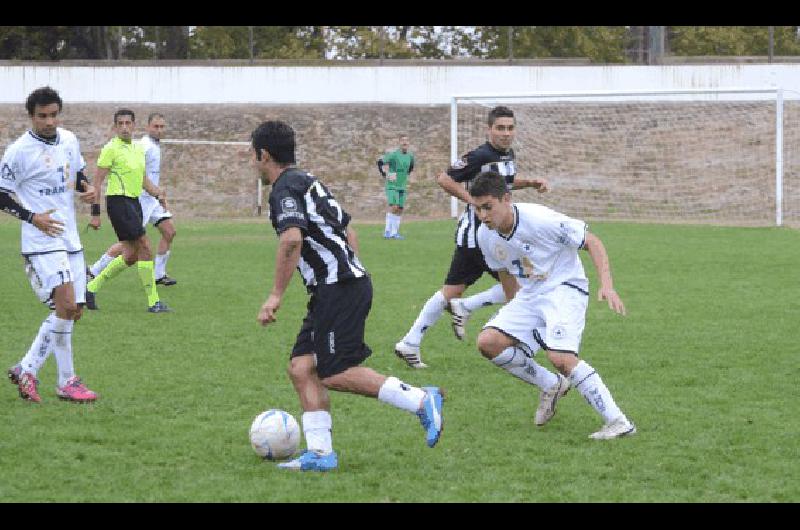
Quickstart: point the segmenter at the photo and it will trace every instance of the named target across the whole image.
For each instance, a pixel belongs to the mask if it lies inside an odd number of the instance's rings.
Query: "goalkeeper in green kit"
[[[399,233],[399,228],[403,211],[405,206],[407,187],[409,176],[414,167],[414,154],[408,151],[409,143],[407,134],[399,137],[400,144],[399,148],[384,155],[377,161],[379,171],[385,180],[385,189],[388,207],[384,237],[386,239],[405,239]],[[388,171],[383,167],[388,165]]]

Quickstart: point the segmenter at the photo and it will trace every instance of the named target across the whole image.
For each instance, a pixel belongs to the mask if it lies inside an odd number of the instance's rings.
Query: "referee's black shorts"
[[[335,375],[360,364],[373,353],[364,341],[366,320],[371,308],[373,290],[370,278],[367,276],[333,284],[325,284],[317,286],[308,303],[308,313],[304,319],[290,358],[312,353],[316,355],[316,369],[318,376],[322,379]]]
[[[454,252],[449,270],[444,285],[464,285],[469,286],[476,282],[484,273],[488,273],[496,279],[499,279],[497,272],[491,270],[486,263],[480,248],[470,248],[457,246]]]
[[[143,214],[140,202],[137,198],[131,198],[126,196],[116,195],[111,195],[106,197],[106,203],[107,213],[119,241],[135,241],[145,234],[145,230],[143,224]]]

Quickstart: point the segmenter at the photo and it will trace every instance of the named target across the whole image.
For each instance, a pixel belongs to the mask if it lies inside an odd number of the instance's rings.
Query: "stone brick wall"
[[[688,103],[658,106],[582,104],[546,104],[535,110],[514,106],[518,119],[517,151],[521,177],[546,176],[554,187],[551,193],[542,196],[526,189],[516,193],[519,200],[535,200],[580,218],[759,225],[774,224],[774,107],[764,103],[747,107]],[[264,119],[283,119],[297,131],[299,166],[320,176],[356,220],[382,220],[385,210],[383,187],[375,162],[384,151],[396,147],[398,133],[408,133],[417,160],[410,187],[407,214],[409,218],[440,218],[450,215],[450,198],[435,184],[435,175],[449,164],[450,107],[376,104],[230,105],[66,104],[61,123],[78,135],[92,175],[100,148],[111,136],[112,113],[121,106],[131,107],[137,114],[137,136],[143,134],[148,113],[161,111],[167,118],[167,137],[227,141],[248,141],[250,132]],[[162,184],[170,194],[171,209],[179,217],[249,217],[255,213],[257,185],[247,146],[163,145]],[[796,102],[787,102],[785,137],[785,215],[788,225],[800,222],[800,160],[796,146],[800,140],[800,110]],[[0,105],[0,147],[5,147],[30,126],[23,105]],[[459,148],[459,154],[483,141],[485,108],[460,113],[462,125],[474,131]]]
[[[167,122],[167,138],[231,141],[249,141],[250,132],[265,119],[280,119],[292,124],[297,134],[299,166],[316,174],[329,186],[341,204],[357,218],[381,219],[386,211],[382,180],[375,162],[385,150],[396,148],[400,131],[409,134],[417,162],[412,176],[407,210],[410,217],[444,217],[449,215],[449,198],[435,183],[434,176],[449,164],[449,107],[353,104],[341,105],[207,105],[67,104],[62,115],[62,126],[75,132],[80,139],[85,158],[93,175],[97,157],[104,143],[110,138],[113,113],[122,106],[135,110],[137,121],[136,137],[143,135],[148,113],[158,111],[165,115]],[[179,217],[249,217],[255,213],[257,182],[247,147],[223,145],[170,145],[162,147],[162,183],[169,193],[171,210]],[[0,105],[0,147],[5,147],[31,125],[24,108],[20,105]],[[263,200],[265,212],[267,188]]]

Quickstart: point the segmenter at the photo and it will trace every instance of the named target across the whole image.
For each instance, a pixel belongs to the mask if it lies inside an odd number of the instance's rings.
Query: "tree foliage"
[[[277,59],[296,60],[320,59],[339,60],[362,59],[449,59],[467,57],[493,59],[511,59],[584,58],[596,63],[621,63],[641,61],[647,44],[642,27],[621,26],[220,26],[0,26],[0,59],[51,61],[85,59],[91,60],[214,59]],[[676,56],[767,56],[769,33],[767,26],[673,26],[666,28],[666,52]],[[775,26],[774,31],[774,55],[800,55],[800,43],[797,26]]]

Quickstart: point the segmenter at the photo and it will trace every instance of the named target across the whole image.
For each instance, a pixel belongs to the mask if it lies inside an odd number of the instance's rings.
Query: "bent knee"
[[[496,336],[489,330],[485,330],[480,333],[477,339],[477,345],[478,349],[483,356],[488,359],[492,359],[498,355],[505,347],[499,343]]]
[[[302,357],[293,357],[287,366],[287,373],[293,381],[302,381],[310,377],[313,372],[313,363],[308,363]]]

